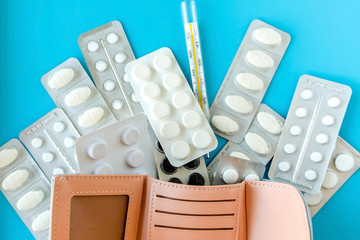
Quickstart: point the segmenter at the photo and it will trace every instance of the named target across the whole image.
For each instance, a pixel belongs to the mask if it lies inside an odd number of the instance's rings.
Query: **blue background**
[[[84,61],[77,43],[78,35],[113,20],[118,20],[122,22],[136,57],[140,57],[161,47],[168,46],[173,50],[185,74],[189,78],[189,71],[179,0],[165,0],[91,1],[87,0],[55,1],[23,1],[13,0],[0,2],[0,51],[0,145],[17,136],[20,131],[55,107],[39,80],[42,75],[70,57],[76,57],[85,65]],[[343,1],[327,0],[318,1],[304,0],[300,1],[266,0],[251,1],[239,0],[197,0],[198,16],[209,100],[213,100],[219,87],[251,21],[257,18],[290,33],[292,40],[263,101],[284,116],[286,116],[299,76],[305,73],[350,85],[353,90],[353,95],[339,135],[360,151],[360,132],[359,128],[360,108],[359,46],[360,38],[360,1],[354,0]],[[360,211],[359,196],[360,173],[356,172],[353,176],[334,196],[313,219],[314,239],[360,239]],[[31,235],[2,194],[0,194],[0,239],[32,239]]]

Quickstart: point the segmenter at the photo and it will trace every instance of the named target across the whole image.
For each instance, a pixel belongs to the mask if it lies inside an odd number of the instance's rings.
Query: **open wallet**
[[[52,203],[51,240],[93,240],[98,239],[115,240],[144,240],[148,239],[155,240],[213,239],[260,240],[270,239],[275,240],[305,240],[312,239],[312,230],[310,216],[301,194],[292,186],[281,183],[258,181],[249,181],[234,185],[214,186],[193,186],[164,182],[145,175],[62,175],[54,178],[53,183]]]

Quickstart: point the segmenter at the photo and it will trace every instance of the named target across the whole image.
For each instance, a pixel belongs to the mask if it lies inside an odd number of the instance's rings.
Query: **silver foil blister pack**
[[[236,143],[241,142],[251,123],[271,81],[290,42],[290,38],[289,34],[259,20],[254,20],[251,24],[240,46],[228,71],[210,109],[211,117],[211,124],[216,134],[229,140]]]

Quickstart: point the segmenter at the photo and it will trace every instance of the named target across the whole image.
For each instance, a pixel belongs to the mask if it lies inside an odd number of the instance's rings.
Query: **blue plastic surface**
[[[83,0],[47,1],[43,0],[33,1],[11,1],[0,1],[0,62],[0,145],[17,136],[20,131],[55,107],[39,80],[42,75],[70,57],[75,57],[85,64],[77,43],[78,36],[82,33],[113,20],[120,20],[123,25],[136,56],[140,57],[161,47],[166,46],[172,49],[186,76],[190,77],[179,0],[117,0],[87,1]],[[340,132],[341,136],[358,150],[360,149],[360,129],[358,125],[360,117],[360,67],[359,63],[360,51],[359,43],[360,1],[355,0],[341,1],[319,1],[307,0],[299,1],[265,0],[250,1],[240,0],[197,0],[197,8],[208,93],[211,102],[214,98],[251,21],[258,18],[291,34],[292,40],[263,101],[284,116],[286,116],[299,76],[305,73],[350,85],[354,92]],[[360,233],[360,193],[359,189],[360,173],[356,172],[353,176],[334,196],[313,219],[314,239],[359,239]],[[30,233],[2,194],[0,194],[0,239],[33,239]],[[226,141],[220,141],[222,146]]]

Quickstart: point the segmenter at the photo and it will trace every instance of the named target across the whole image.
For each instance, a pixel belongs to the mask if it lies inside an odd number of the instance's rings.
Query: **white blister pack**
[[[116,120],[106,103],[80,63],[76,58],[70,58],[43,76],[41,82],[46,89],[50,96],[58,107],[63,109],[81,135],[91,132],[97,129],[108,125],[117,121]]]
[[[291,39],[289,34],[278,29],[259,20],[254,20],[251,24],[240,46],[228,71],[210,109],[211,119],[211,123],[216,134],[226,139],[236,143],[240,143],[248,129],[261,102],[272,79],[289,44]]]
[[[50,200],[51,196],[50,191],[50,183],[26,149],[18,139],[12,139],[0,148],[0,175],[1,191],[36,239],[48,239],[49,234],[50,216]]]
[[[122,120],[134,115],[143,111],[139,102],[130,84],[124,76],[125,70],[125,65],[135,59],[134,55],[123,28],[120,22],[116,21],[115,20],[80,35],[78,43],[89,69],[95,84],[99,91],[102,95],[113,113],[118,120]]]
[[[79,134],[63,110],[59,108],[54,109],[22,131],[19,136],[20,139],[34,158],[50,182],[53,176],[61,174],[72,174],[79,173],[79,168],[75,153],[75,141],[79,138]]]
[[[285,123],[269,172],[269,179],[284,182],[292,184],[302,191],[314,194],[319,192],[328,166],[347,107],[351,94],[351,88],[345,85],[326,80],[308,75],[304,75],[300,77]]]
[[[324,178],[320,192],[316,194],[312,194],[306,193],[304,195],[305,199],[308,204],[311,215],[314,216],[326,203],[346,181],[359,169],[360,165],[360,153],[358,152],[350,145],[345,141],[342,138],[338,137],[335,146],[334,150],[331,156],[331,159]]]
[[[146,116],[143,114],[139,114],[86,135],[80,137],[76,142],[76,153],[80,168],[80,173],[85,174],[147,174],[156,178],[157,174],[154,156],[153,147],[150,141]]]
[[[126,73],[135,92],[139,97],[140,102],[157,137],[160,142],[167,157],[171,164],[176,167],[182,166],[189,162],[200,157],[216,148],[217,144],[217,140],[214,134],[190,88],[172,52],[169,48],[162,48],[126,65],[125,69]]]
[[[211,170],[209,174],[211,185],[215,185],[232,184],[239,183],[245,180],[250,181],[258,181],[262,179],[265,171],[265,167],[263,164],[243,159],[235,157],[227,156],[223,156]]]

